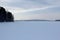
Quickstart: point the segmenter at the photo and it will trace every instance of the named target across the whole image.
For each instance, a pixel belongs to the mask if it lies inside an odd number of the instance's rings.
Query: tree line
[[[6,11],[4,7],[0,7],[0,22],[14,22],[14,17],[12,13],[8,11]]]

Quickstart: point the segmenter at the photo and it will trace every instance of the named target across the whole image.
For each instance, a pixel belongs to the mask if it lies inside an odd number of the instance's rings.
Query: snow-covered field
[[[4,22],[5,23],[0,23],[0,40],[60,40],[60,22],[56,22],[52,21],[48,22],[49,21],[16,21],[14,22],[6,22],[8,23]]]

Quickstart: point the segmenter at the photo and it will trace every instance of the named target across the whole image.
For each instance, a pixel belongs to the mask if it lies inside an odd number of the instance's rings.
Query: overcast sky
[[[15,20],[23,20],[36,19],[48,19],[49,20],[60,19],[60,0],[0,0],[0,6],[2,6],[6,8],[6,10],[11,11],[13,14],[15,18]]]

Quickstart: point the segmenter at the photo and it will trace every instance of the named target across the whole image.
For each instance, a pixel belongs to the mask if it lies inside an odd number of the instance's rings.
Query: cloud
[[[60,5],[60,0],[46,0],[46,2],[52,5]]]
[[[47,6],[47,7],[42,7],[42,8],[32,8],[32,9],[17,8],[17,7],[6,7],[6,9],[7,9],[10,11],[14,14],[15,20],[29,20],[29,19],[35,19],[36,18],[36,19],[48,19],[51,20],[51,19],[53,20],[53,19],[59,19],[60,16],[60,14],[58,14],[54,12],[51,12],[52,9],[54,11],[53,8],[55,9],[56,7],[58,8],[58,6]],[[38,12],[40,13],[38,14]],[[46,11],[47,11],[47,12]],[[46,13],[45,13],[46,12]]]
[[[0,4],[3,5],[10,7],[8,6],[14,7],[18,7],[27,9],[28,7],[28,9],[31,8],[35,8],[39,7],[37,8],[42,7],[54,5],[58,6],[59,4],[60,6],[60,0],[0,0],[1,3]]]
[[[59,10],[60,6],[60,0],[0,0],[0,6],[1,6],[5,7],[7,11],[11,11],[14,15],[15,19],[34,19],[34,18],[38,19],[36,18],[41,19],[39,18],[44,19],[42,18],[47,19],[52,19],[59,18],[60,16],[59,17],[60,13],[59,15],[60,11],[59,12],[60,8]],[[45,16],[45,14],[46,14],[46,15]],[[42,15],[42,16],[41,17],[41,15]],[[52,15],[53,15],[53,16],[52,17]],[[57,15],[58,15],[58,16],[57,17]]]
[[[46,10],[46,9],[55,7],[57,6],[46,6],[48,7],[36,8],[28,9],[18,8],[14,7],[16,8],[7,8],[11,10],[10,11],[14,12],[15,13],[22,13],[29,12],[41,10]]]
[[[56,8],[56,6],[43,7],[43,8],[27,9],[27,10],[15,11],[16,13],[15,13],[15,19],[19,20],[20,19],[20,20],[29,20],[29,19],[46,19],[46,20],[55,20],[55,19],[59,19],[60,18],[60,14],[59,13],[58,14],[54,12],[51,12],[52,8]],[[40,11],[42,10],[43,13],[39,12]],[[49,10],[47,13],[45,13],[47,10]],[[44,9],[45,11],[43,11]],[[35,11],[38,11],[38,12]],[[40,10],[38,11],[38,10]],[[39,14],[38,13],[39,12]],[[32,14],[30,15],[30,14]],[[50,9],[50,10],[49,9]],[[54,11],[54,10],[53,11]],[[34,12],[33,11],[34,11]],[[33,13],[32,12],[33,12]]]
[[[31,15],[17,15],[16,19],[19,20],[30,20],[34,19],[43,20],[51,20],[60,19],[60,14],[35,14]]]

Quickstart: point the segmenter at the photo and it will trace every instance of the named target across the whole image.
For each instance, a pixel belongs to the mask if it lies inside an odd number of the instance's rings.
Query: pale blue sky
[[[0,6],[2,6],[6,8],[6,10],[8,10],[12,12],[15,18],[15,20],[23,20],[28,19],[26,20],[33,19],[48,19],[49,20],[60,19],[60,0],[0,0]],[[37,18],[37,16],[38,16],[38,17]]]

